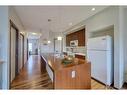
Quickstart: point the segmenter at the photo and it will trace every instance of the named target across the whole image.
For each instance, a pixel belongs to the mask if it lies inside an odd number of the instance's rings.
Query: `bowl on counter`
[[[73,63],[74,58],[71,56],[65,56],[62,60],[62,64],[64,64],[64,65]]]

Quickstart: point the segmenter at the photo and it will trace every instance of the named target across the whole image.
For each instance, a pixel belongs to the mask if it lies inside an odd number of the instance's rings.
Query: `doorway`
[[[63,49],[63,39],[59,40],[56,38],[54,40],[54,52],[57,53],[62,53]]]
[[[28,39],[28,47],[29,55],[38,55],[38,39]]]
[[[24,35],[20,33],[19,38],[19,55],[20,53],[19,58],[19,72],[20,72],[24,65]]]
[[[18,33],[18,29],[11,20],[10,23],[10,84],[18,74],[18,37],[19,37]]]

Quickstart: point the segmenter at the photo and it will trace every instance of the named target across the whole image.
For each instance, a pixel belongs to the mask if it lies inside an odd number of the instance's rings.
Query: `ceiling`
[[[36,31],[34,32],[40,31],[44,32],[49,31],[49,29],[53,32],[61,32],[66,30],[67,29],[80,22],[83,20],[84,20],[100,11],[109,6],[14,6],[14,8],[21,21],[24,26],[25,29],[29,31]],[[95,11],[91,11],[92,7],[93,8],[97,9]],[[49,21],[48,23],[48,19],[51,19],[50,23]]]

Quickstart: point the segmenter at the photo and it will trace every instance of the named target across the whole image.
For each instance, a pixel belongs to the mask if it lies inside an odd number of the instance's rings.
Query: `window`
[[[32,43],[29,43],[29,51],[33,52],[32,51]]]

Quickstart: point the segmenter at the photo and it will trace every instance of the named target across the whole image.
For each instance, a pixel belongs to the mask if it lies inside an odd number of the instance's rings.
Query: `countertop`
[[[82,53],[73,53],[79,55],[86,56],[86,54]]]
[[[72,64],[65,65],[61,64],[62,60],[62,58],[60,57],[56,57],[55,54],[51,53],[43,53],[42,55],[41,53],[42,58],[47,62],[45,63],[49,63],[48,64],[53,71],[62,70],[60,69],[66,68],[72,66],[83,64],[87,64],[88,62],[86,60],[78,59],[79,58],[74,58],[74,60]]]

